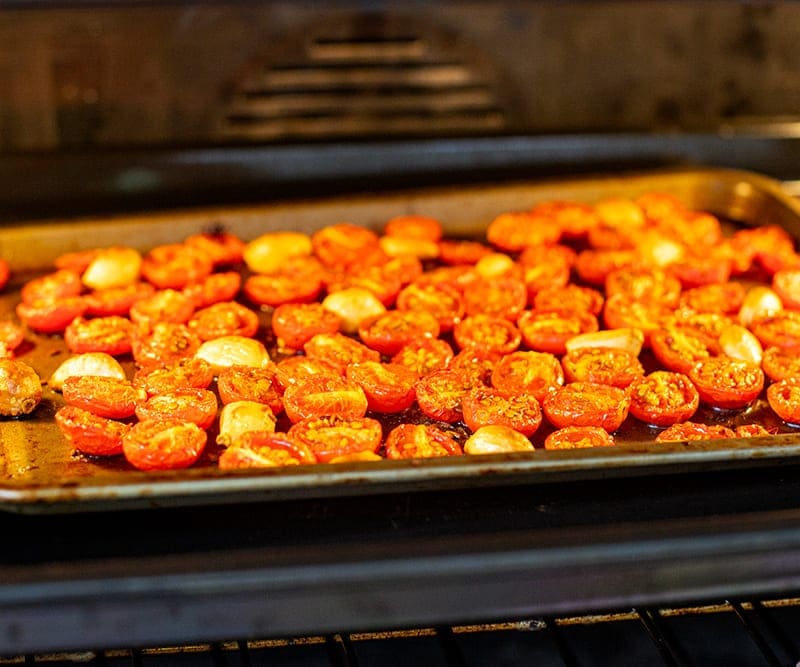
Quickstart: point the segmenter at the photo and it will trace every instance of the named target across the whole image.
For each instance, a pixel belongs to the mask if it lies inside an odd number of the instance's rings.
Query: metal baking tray
[[[537,451],[522,454],[449,458],[419,461],[387,461],[226,472],[216,468],[214,448],[192,469],[165,473],[144,473],[131,470],[123,461],[98,461],[74,454],[62,439],[52,419],[62,400],[46,386],[42,403],[30,418],[0,421],[0,509],[14,512],[55,513],[256,501],[551,482],[754,467],[800,461],[800,432],[775,424],[782,432],[770,437],[654,444],[654,433],[629,419],[617,435],[617,447],[571,451]],[[15,288],[33,272],[47,270],[59,253],[114,244],[130,245],[144,251],[157,244],[174,242],[213,226],[221,226],[249,240],[269,230],[290,229],[309,231],[344,220],[378,229],[393,215],[418,212],[440,218],[449,236],[481,237],[489,220],[502,211],[528,208],[539,201],[558,199],[592,202],[608,197],[634,197],[652,190],[676,195],[688,205],[742,225],[778,224],[800,240],[800,205],[773,180],[751,172],[711,169],[696,169],[417,191],[260,206],[177,211],[114,218],[46,221],[0,228],[0,255],[9,260],[15,279],[0,300],[0,317],[9,317],[18,297]],[[68,354],[58,338],[30,335],[28,350],[19,357],[34,366],[44,380]],[[742,423],[775,420],[762,400],[733,418]],[[729,419],[709,411],[697,420]]]

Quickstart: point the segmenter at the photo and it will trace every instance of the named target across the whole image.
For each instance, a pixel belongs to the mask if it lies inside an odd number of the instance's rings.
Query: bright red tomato
[[[151,396],[136,405],[135,414],[140,421],[153,420],[163,421],[168,420],[174,420],[193,423],[206,430],[211,426],[217,415],[217,400],[214,393],[206,389],[196,389],[184,388]]]
[[[205,341],[226,336],[238,336],[251,337],[255,335],[259,327],[259,318],[255,312],[235,301],[219,302],[196,311],[188,322],[188,327],[197,334],[201,341]]]
[[[283,397],[284,408],[287,416],[294,423],[310,418],[334,415],[347,419],[363,418],[368,408],[367,398],[362,388],[353,381],[340,377],[321,376],[307,379],[288,386]]]
[[[16,314],[23,323],[31,329],[41,333],[50,334],[63,332],[72,320],[83,315],[86,311],[87,306],[83,296],[68,296],[37,300],[30,303],[20,302],[16,307]]]
[[[556,450],[615,446],[614,437],[604,429],[596,426],[567,426],[552,432],[545,438],[544,445],[545,450]]]
[[[528,348],[533,350],[555,354],[565,354],[567,342],[576,335],[593,332],[599,329],[597,318],[588,311],[567,311],[563,310],[547,311],[532,310],[523,312],[517,323],[523,340]]]
[[[385,446],[387,459],[429,458],[458,455],[463,454],[462,448],[451,435],[435,425],[402,424],[392,429],[386,439]]]
[[[724,409],[736,409],[746,407],[758,397],[764,386],[764,374],[761,368],[750,363],[722,356],[699,362],[688,374],[699,393],[701,401],[711,406]]]
[[[134,387],[142,388],[149,395],[171,392],[175,390],[188,388],[197,389],[207,389],[212,383],[214,376],[214,370],[210,364],[203,359],[191,357],[157,368],[151,368],[147,367],[137,370],[133,380]]]
[[[464,299],[458,289],[448,283],[434,284],[428,284],[412,283],[401,290],[397,298],[396,308],[401,311],[424,311],[430,313],[436,318],[441,332],[447,332],[452,330],[456,323],[462,319],[465,313]]]
[[[549,422],[558,429],[568,426],[598,426],[609,432],[616,431],[628,415],[630,400],[626,391],[613,386],[584,382],[575,382],[560,388],[545,397],[542,407]]]
[[[144,392],[136,388],[128,381],[106,376],[85,376],[68,376],[63,383],[62,391],[64,400],[68,405],[84,409],[95,415],[112,419],[124,419],[135,415],[136,406],[144,397]]]
[[[507,354],[516,350],[520,345],[522,338],[520,331],[516,326],[505,318],[483,314],[478,314],[467,317],[456,325],[453,333],[455,341],[460,349],[470,349],[479,355],[488,356],[495,354]]]
[[[423,413],[432,419],[452,423],[462,420],[462,400],[474,385],[474,378],[451,370],[440,370],[432,373],[419,380],[415,386],[417,402]]]
[[[308,446],[319,462],[325,463],[337,458],[365,452],[375,453],[381,445],[382,437],[382,429],[379,422],[370,418],[350,418],[339,415],[328,415],[324,416],[306,418],[294,424],[289,430],[289,436]]]
[[[318,303],[311,304],[284,304],[275,309],[271,321],[273,330],[278,340],[279,347],[294,350],[300,349],[317,334],[334,334],[338,332],[341,324],[341,318],[333,312],[328,310]]]
[[[334,365],[343,374],[349,365],[365,361],[380,361],[380,353],[353,339],[339,333],[332,334],[317,334],[306,343],[303,348],[307,356],[312,359],[320,359]]]
[[[547,395],[551,393],[564,384],[564,375],[562,366],[557,358],[553,354],[533,351],[517,351],[501,358],[497,361],[491,373],[491,385],[502,393],[509,396],[525,393],[531,394],[541,403]]]
[[[108,316],[90,319],[76,318],[67,326],[64,332],[64,339],[69,350],[73,353],[78,354],[90,352],[103,352],[113,356],[119,356],[131,352],[131,339],[133,331],[133,325],[128,318],[120,316]]]
[[[146,324],[152,327],[157,322],[166,322],[183,324],[189,321],[195,310],[194,302],[182,293],[173,289],[165,289],[155,292],[152,296],[142,298],[136,301],[131,305],[129,313],[132,321],[138,323]]]
[[[275,378],[277,371],[277,366],[271,363],[265,367],[258,367],[238,365],[231,365],[220,370],[217,379],[217,387],[220,399],[224,405],[236,401],[247,400],[269,405],[274,414],[280,414],[283,410],[283,402],[278,389]]]
[[[645,377],[635,380],[629,389],[630,402],[630,414],[641,421],[657,426],[668,426],[691,419],[699,407],[699,392],[685,374],[666,371],[654,371]]]
[[[155,295],[155,287],[149,283],[139,282],[125,287],[116,287],[93,291],[84,296],[87,308],[86,312],[90,315],[103,317],[110,316],[127,316],[133,304],[142,299]]]
[[[566,380],[570,382],[581,381],[612,385],[623,389],[644,375],[644,369],[637,356],[623,349],[587,347],[567,352],[562,359],[562,364]]]
[[[149,420],[135,424],[123,437],[123,453],[127,461],[137,469],[145,471],[181,469],[186,468],[197,462],[204,450],[207,443],[207,433],[192,422]]]
[[[415,400],[415,383],[418,378],[415,372],[401,365],[395,364],[384,364],[372,361],[366,361],[348,367],[346,373],[347,378],[362,388],[366,396],[369,410],[382,413],[395,413],[409,408]]]
[[[209,276],[213,269],[213,262],[210,256],[204,251],[195,246],[184,244],[166,244],[154,248],[143,257],[141,271],[145,279],[159,289],[181,289],[190,284],[201,282]]]
[[[439,325],[437,320],[431,313],[424,311],[405,311],[393,310],[361,324],[359,328],[359,335],[364,344],[382,354],[391,355],[397,354],[404,346],[418,339],[437,338],[439,334]]]
[[[794,377],[790,377],[771,384],[767,389],[767,399],[769,404],[772,409],[783,421],[793,425],[800,425],[800,378]]]
[[[509,427],[529,437],[537,431],[542,421],[542,415],[539,403],[533,395],[522,393],[515,395],[509,396],[499,390],[486,387],[476,387],[467,393],[462,400],[463,421],[473,432],[484,426],[491,425],[501,425]]]
[[[127,424],[98,416],[84,409],[72,406],[66,406],[59,409],[55,415],[55,421],[66,441],[73,447],[81,453],[94,456],[110,456],[122,454],[122,438],[129,428]]]
[[[251,431],[243,434],[237,442],[236,446],[227,448],[221,455],[218,461],[219,468],[225,470],[308,464],[313,464],[317,462],[316,456],[307,445],[285,434],[265,431]]]
[[[735,437],[735,432],[731,429],[722,425],[716,424],[709,425],[687,421],[670,426],[656,436],[656,442],[683,441],[718,439],[725,439]]]
[[[414,372],[417,377],[423,377],[432,372],[446,368],[454,358],[453,351],[449,343],[441,339],[435,338],[416,339],[403,346],[399,352],[392,357],[392,363],[403,366]]]

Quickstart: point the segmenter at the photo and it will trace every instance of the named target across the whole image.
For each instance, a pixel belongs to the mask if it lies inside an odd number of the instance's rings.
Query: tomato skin
[[[277,366],[271,363],[267,367],[259,368],[250,366],[234,365],[222,368],[219,372],[217,380],[217,387],[220,399],[224,405],[237,401],[247,400],[269,405],[274,415],[279,415],[283,410],[283,402],[275,382],[275,376],[277,372]]]
[[[366,396],[369,410],[382,413],[395,413],[409,408],[414,402],[416,394],[414,386],[418,376],[412,371],[400,365],[367,361],[347,367],[346,378],[361,387]]]
[[[280,360],[277,365],[274,380],[281,393],[285,392],[287,387],[315,376],[343,377],[343,373],[341,368],[327,361],[301,355],[297,355]]]
[[[123,437],[123,453],[127,461],[136,468],[143,471],[182,469],[192,466],[199,459],[207,443],[207,433],[194,423],[175,420],[148,420],[136,423]]]
[[[245,243],[233,233],[222,230],[223,231],[211,231],[190,235],[185,239],[184,244],[190,247],[196,248],[202,252],[210,258],[214,267],[237,265],[242,262]]]
[[[686,374],[663,371],[655,371],[633,382],[629,389],[630,402],[630,414],[640,421],[656,426],[663,427],[687,421],[694,415],[699,406],[699,393]]]
[[[599,324],[596,317],[587,311],[565,311],[561,310],[547,311],[530,310],[523,312],[517,323],[523,340],[528,348],[533,350],[555,354],[565,354],[567,342],[576,335],[593,332],[599,330]]]
[[[319,417],[312,417],[304,419],[292,425],[288,432],[289,436],[306,445],[314,454],[319,462],[326,463],[335,458],[366,452],[375,453],[380,446],[382,438],[382,428],[379,422],[370,418],[350,418],[339,415],[327,415]]]
[[[144,392],[136,388],[128,381],[106,376],[85,376],[68,376],[63,383],[62,392],[64,400],[68,405],[84,409],[98,416],[113,419],[123,419],[134,416],[137,404],[144,398]]]
[[[188,285],[182,289],[182,294],[188,298],[198,310],[221,302],[233,301],[241,290],[242,278],[238,272],[229,271],[225,272],[213,273],[204,280],[200,282]]]
[[[138,300],[150,297],[156,292],[155,287],[145,282],[140,282],[128,286],[108,288],[94,291],[85,295],[84,299],[87,307],[86,314],[101,317],[112,316],[125,316],[129,314],[131,308]]]
[[[412,283],[402,289],[397,298],[396,306],[399,311],[418,311],[423,310],[430,313],[436,318],[441,332],[447,332],[452,330],[456,323],[460,321],[465,315],[465,307],[463,298],[458,289],[448,283],[436,284],[426,284]]]
[[[133,380],[134,386],[143,389],[149,395],[169,392],[179,389],[189,388],[196,389],[207,389],[212,383],[214,376],[214,369],[204,360],[192,357],[156,368],[142,368],[136,371]]]
[[[766,349],[763,356],[762,363],[762,369],[769,379],[776,382],[784,379],[788,377],[800,376],[800,348],[783,348],[774,346]]]
[[[83,285],[79,273],[66,269],[60,269],[54,272],[32,279],[23,285],[20,292],[22,303],[30,305],[43,300],[50,301],[63,298],[79,296],[83,290]]]
[[[30,303],[22,302],[16,305],[16,314],[23,323],[31,329],[40,333],[50,334],[63,332],[72,320],[84,314],[87,308],[85,300],[80,296],[69,296],[49,299],[41,299]]]
[[[794,377],[790,377],[771,384],[767,389],[767,401],[774,412],[785,422],[789,424],[796,425],[800,424],[800,378]]]
[[[193,356],[199,349],[201,342],[197,335],[184,324],[165,322],[156,322],[151,330],[136,331],[132,339],[132,354],[137,365],[141,368],[154,368],[172,364]]]
[[[550,423],[557,428],[569,426],[598,426],[609,432],[616,431],[628,415],[630,400],[626,392],[616,387],[586,382],[575,382],[560,388],[546,397],[542,405],[545,415]]]
[[[122,453],[122,438],[130,427],[126,424],[98,416],[84,409],[72,406],[64,406],[55,413],[55,421],[66,441],[73,447],[81,453],[94,456],[114,456]]]
[[[447,368],[454,358],[453,351],[449,343],[439,338],[425,338],[415,340],[405,345],[391,359],[392,363],[410,369],[418,379],[434,371]]]
[[[287,416],[294,424],[305,419],[332,415],[346,419],[357,419],[365,416],[368,406],[367,398],[362,388],[354,382],[342,377],[338,378],[325,376],[308,378],[287,387],[283,397],[284,408]]]
[[[398,353],[404,346],[419,338],[437,338],[440,331],[437,319],[427,311],[403,311],[393,310],[359,325],[359,336],[366,346],[383,354],[391,356]]]
[[[549,450],[556,450],[615,446],[614,437],[604,429],[596,426],[566,426],[550,433],[544,440],[544,449]]]
[[[505,318],[510,321],[515,321],[526,307],[528,295],[525,283],[521,280],[511,277],[477,281],[464,295],[464,304],[467,315],[483,314]]]
[[[113,356],[119,356],[131,352],[131,338],[133,330],[133,325],[129,319],[121,316],[108,316],[86,320],[82,317],[75,318],[66,328],[64,332],[64,340],[69,350],[76,354],[91,352],[103,352]]]
[[[718,424],[709,425],[687,421],[670,426],[656,436],[656,442],[663,442],[687,440],[688,441],[697,440],[720,439],[726,439],[735,437],[735,433],[732,429]]]
[[[423,425],[413,424],[401,424],[392,429],[385,441],[386,458],[391,459],[428,458],[458,455],[464,454],[461,447],[452,436],[434,424]]]
[[[699,393],[701,401],[711,406],[723,409],[736,409],[746,407],[758,397],[764,386],[764,374],[760,367],[750,363],[725,357],[716,357],[698,363],[688,374]]]
[[[658,361],[668,370],[684,374],[688,374],[697,363],[711,358],[718,351],[710,345],[708,338],[690,329],[683,329],[675,327],[667,327],[653,332],[650,337],[651,348]]]
[[[206,389],[196,389],[184,388],[151,396],[136,405],[135,414],[140,421],[152,420],[157,421],[174,420],[193,423],[206,430],[211,426],[217,415],[217,400],[214,393]]]
[[[484,426],[491,425],[501,425],[509,427],[528,437],[532,436],[538,429],[542,422],[542,415],[539,403],[534,396],[527,394],[520,394],[513,396],[509,396],[497,390],[486,387],[476,387],[467,393],[462,400],[462,408],[463,420],[468,427],[473,432]]]
[[[565,378],[561,364],[555,356],[549,353],[532,351],[517,351],[503,357],[497,361],[491,373],[491,385],[505,395],[510,396],[522,393],[529,393],[541,403],[547,395],[563,385]]]
[[[625,350],[610,348],[584,348],[567,352],[562,359],[562,364],[567,382],[584,381],[615,386],[623,389],[644,375],[644,369],[637,356]]]
[[[173,289],[162,289],[149,296],[138,300],[130,306],[129,315],[133,322],[144,324],[152,327],[156,322],[167,322],[183,324],[189,321],[196,309],[193,301],[180,292]]]
[[[535,296],[533,302],[533,309],[537,311],[557,311],[564,308],[567,303],[571,310],[581,310],[586,311],[597,317],[603,309],[604,297],[598,290],[573,284],[569,284],[562,287],[549,287],[538,292]]]
[[[259,327],[258,315],[248,308],[234,301],[216,303],[196,311],[188,322],[188,327],[197,334],[201,341],[211,340],[219,337],[236,335],[246,337],[251,337],[255,335]]]
[[[142,260],[141,272],[145,279],[159,289],[181,289],[190,284],[203,281],[210,275],[213,269],[213,263],[211,257],[204,251],[195,246],[184,244],[168,244],[157,246],[149,251]]]
[[[341,320],[339,316],[317,303],[311,304],[285,304],[276,308],[272,316],[272,328],[279,341],[279,345],[295,350],[300,349],[314,336],[321,333],[333,334],[339,331]]]
[[[432,373],[419,380],[415,386],[417,402],[423,413],[432,419],[452,423],[462,420],[462,400],[474,385],[474,378],[451,370],[440,370]]]
[[[521,342],[522,336],[518,328],[505,318],[483,314],[478,314],[467,317],[456,325],[453,332],[456,343],[461,350],[470,349],[481,355],[490,356],[494,354],[507,354],[516,350]]]
[[[283,433],[279,434],[267,431],[252,431],[242,434],[236,445],[228,448],[221,455],[218,461],[219,468],[225,470],[308,464],[313,464],[317,462],[316,457],[307,445]]]
[[[309,358],[323,360],[337,367],[343,376],[348,365],[365,361],[380,361],[380,353],[359,342],[339,333],[333,334],[318,334],[311,338],[303,347],[306,354]]]
[[[751,331],[759,340],[765,349],[773,346],[787,348],[800,348],[800,311],[783,311],[770,316],[761,318],[753,322],[750,326]]]

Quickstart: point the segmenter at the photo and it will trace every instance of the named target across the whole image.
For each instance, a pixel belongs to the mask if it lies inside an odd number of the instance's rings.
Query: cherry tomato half
[[[564,384],[564,375],[562,366],[554,355],[545,352],[527,351],[517,351],[499,359],[491,372],[491,382],[492,386],[507,396],[511,396],[523,393],[529,393],[541,403],[547,395],[551,393]]]
[[[188,236],[184,241],[185,245],[196,248],[201,251],[210,258],[214,266],[230,266],[239,264],[242,260],[245,243],[233,233],[222,230],[220,231],[208,231]]]
[[[334,365],[343,374],[348,365],[365,361],[380,361],[380,353],[353,339],[339,333],[332,334],[318,334],[311,338],[303,347],[306,354],[310,359],[320,359]]]
[[[132,339],[132,352],[134,359],[139,367],[155,368],[173,364],[183,359],[191,357],[200,349],[201,340],[184,324],[165,322],[156,322],[151,330],[136,331]]]
[[[800,348],[800,311],[792,311],[786,310],[770,316],[758,319],[751,324],[750,328],[765,348],[773,346]]]
[[[250,337],[255,335],[258,330],[259,324],[258,314],[235,301],[225,301],[216,303],[196,311],[188,322],[189,328],[197,334],[201,341],[205,341],[226,336],[239,336]]]
[[[715,357],[698,363],[688,374],[699,393],[701,401],[711,406],[724,409],[736,409],[745,407],[757,398],[763,389],[765,380],[763,372],[760,367],[745,361],[736,360],[726,357]]]
[[[516,350],[521,342],[522,336],[518,328],[505,318],[483,314],[478,314],[467,317],[456,325],[453,332],[456,343],[460,349],[470,349],[479,355],[488,356],[495,354],[507,354]]]
[[[157,291],[150,296],[139,299],[131,305],[129,313],[132,321],[152,326],[157,322],[168,322],[182,324],[188,322],[195,310],[195,305],[193,301],[182,293],[173,289],[165,289]]]
[[[517,323],[523,340],[526,346],[533,350],[555,354],[565,354],[567,342],[576,335],[594,332],[599,329],[597,318],[588,311],[567,311],[563,310],[547,311],[524,311]]]
[[[462,400],[474,385],[474,378],[467,375],[450,370],[440,370],[432,373],[419,380],[415,386],[417,401],[419,406],[423,413],[432,419],[453,423],[462,419]]]
[[[800,377],[800,348],[791,348],[769,347],[764,352],[762,362],[762,368],[766,375],[771,381],[779,381],[789,377]]]
[[[800,378],[792,377],[771,384],[767,389],[767,399],[770,406],[775,413],[785,422],[795,425],[800,425]]]
[[[238,294],[242,283],[242,275],[234,271],[213,273],[201,282],[193,283],[188,285],[182,289],[182,294],[188,298],[198,310],[220,302],[233,301]]]
[[[275,376],[277,372],[277,365],[270,363],[264,367],[256,367],[236,364],[219,369],[217,387],[220,399],[224,405],[237,401],[247,400],[269,405],[275,416],[283,412],[283,402],[276,385]]]
[[[180,289],[190,284],[200,282],[211,274],[213,267],[213,262],[209,254],[195,246],[184,244],[166,244],[151,249],[142,260],[141,272],[145,279],[159,289]]]
[[[334,415],[346,419],[356,419],[364,416],[368,407],[367,398],[362,388],[353,381],[340,377],[321,376],[307,379],[288,386],[282,398],[286,414],[293,423],[310,418]]]
[[[199,459],[207,443],[207,433],[192,422],[149,420],[136,423],[123,437],[123,453],[127,461],[137,469],[145,471],[181,469],[191,466]]]
[[[195,357],[191,357],[157,368],[144,367],[136,371],[133,380],[134,386],[144,389],[148,395],[163,393],[185,388],[206,389],[211,385],[214,377],[214,370],[205,360]]]
[[[209,428],[216,418],[217,412],[217,399],[214,393],[206,389],[198,389],[184,388],[151,396],[136,405],[135,412],[137,417],[140,421],[153,420],[163,421],[168,420],[174,420],[193,423],[205,430]]]
[[[349,418],[339,415],[329,415],[325,416],[306,418],[292,425],[288,432],[289,436],[308,446],[319,462],[325,463],[335,458],[366,452],[375,453],[380,446],[382,438],[382,429],[379,422],[370,418]]]
[[[467,393],[462,400],[463,421],[473,432],[484,426],[491,425],[500,425],[507,426],[529,437],[537,431],[542,421],[542,415],[539,403],[533,395],[523,393],[512,396],[508,396],[498,390],[485,387],[476,387]]]
[[[317,462],[316,456],[307,445],[285,434],[266,431],[250,431],[241,435],[235,446],[230,447],[221,454],[218,463],[219,468],[224,470],[309,464],[313,464]]]
[[[54,272],[33,279],[25,283],[21,289],[21,298],[23,303],[30,305],[43,300],[47,301],[80,295],[83,290],[83,285],[79,273],[66,269],[60,269]]]
[[[566,380],[570,382],[581,381],[612,385],[623,389],[644,375],[644,368],[636,355],[624,349],[586,347],[567,352],[562,359],[562,364]]]
[[[464,317],[465,309],[463,297],[457,288],[447,283],[438,284],[434,283],[429,284],[411,283],[398,294],[396,306],[399,311],[426,311],[433,315],[436,319],[442,332],[451,331],[455,325]]]
[[[630,399],[624,390],[612,386],[586,382],[575,382],[560,388],[548,395],[543,402],[544,413],[550,423],[557,428],[569,426],[598,426],[609,432],[616,431],[628,415]]]
[[[670,426],[656,436],[656,442],[704,440],[713,439],[725,439],[735,437],[735,432],[731,429],[722,425],[716,424],[709,425],[687,421]]]
[[[376,412],[385,413],[395,413],[409,408],[415,400],[415,383],[418,378],[415,372],[399,364],[384,364],[372,361],[366,361],[348,367],[346,373],[347,378],[362,388],[367,398],[369,409]]]
[[[591,426],[567,426],[554,431],[547,436],[544,441],[544,449],[549,450],[555,450],[615,446],[614,437],[601,427]]]
[[[366,346],[385,355],[395,355],[406,345],[417,339],[423,338],[437,338],[440,331],[439,324],[435,316],[426,311],[407,311],[393,310],[359,325],[359,336]]]
[[[16,306],[16,313],[20,320],[31,329],[38,332],[49,334],[63,332],[72,320],[84,314],[87,308],[84,298],[80,296],[68,296],[48,299],[40,299],[29,303],[21,302]]]
[[[281,392],[285,391],[287,387],[315,376],[323,376],[342,377],[343,372],[340,367],[322,359],[313,358],[301,355],[297,355],[280,360],[277,365],[274,379]]]
[[[392,357],[392,363],[406,367],[413,372],[419,378],[437,370],[446,369],[454,357],[452,348],[448,342],[438,338],[425,338],[412,341],[401,348],[399,352]]]
[[[333,334],[339,331],[341,319],[337,314],[325,308],[319,302],[310,304],[284,304],[276,308],[272,316],[272,328],[279,341],[279,346],[294,350],[302,348],[311,338],[320,333]]]
[[[130,427],[126,424],[96,415],[84,409],[72,406],[64,406],[55,413],[55,421],[66,441],[79,452],[94,456],[110,456],[122,454],[122,438]]]
[[[70,376],[65,379],[62,388],[64,401],[69,405],[84,409],[98,416],[113,419],[124,419],[134,415],[137,403],[144,398],[143,392],[133,386],[130,382],[112,377],[83,375],[81,376]]]
[[[124,316],[111,316],[88,319],[77,317],[67,326],[64,332],[64,340],[69,350],[76,354],[91,352],[103,352],[113,356],[119,356],[131,352],[131,341],[133,326],[130,320]]]
[[[667,371],[655,371],[633,382],[629,389],[630,402],[630,414],[643,422],[657,426],[667,426],[689,420],[697,411],[699,404],[699,393],[686,375]]]
[[[402,424],[392,429],[386,439],[385,448],[387,458],[392,459],[427,458],[459,455],[463,454],[461,447],[451,435],[435,425]]]
[[[127,286],[107,288],[93,291],[85,295],[84,299],[87,307],[86,313],[94,316],[127,316],[131,308],[138,300],[152,296],[156,292],[155,287],[148,283],[138,282]]]

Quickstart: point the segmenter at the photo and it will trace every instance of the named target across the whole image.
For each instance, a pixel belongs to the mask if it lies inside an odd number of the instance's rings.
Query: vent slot
[[[320,139],[350,137],[406,135],[425,136],[458,133],[479,133],[504,130],[509,124],[505,105],[498,95],[499,79],[475,52],[429,26],[411,28],[393,21],[377,26],[367,26],[357,17],[352,17],[331,28],[327,26],[311,30],[311,37],[296,38],[262,58],[262,64],[241,81],[227,106],[222,123],[222,132],[229,139],[265,141],[304,138]]]

